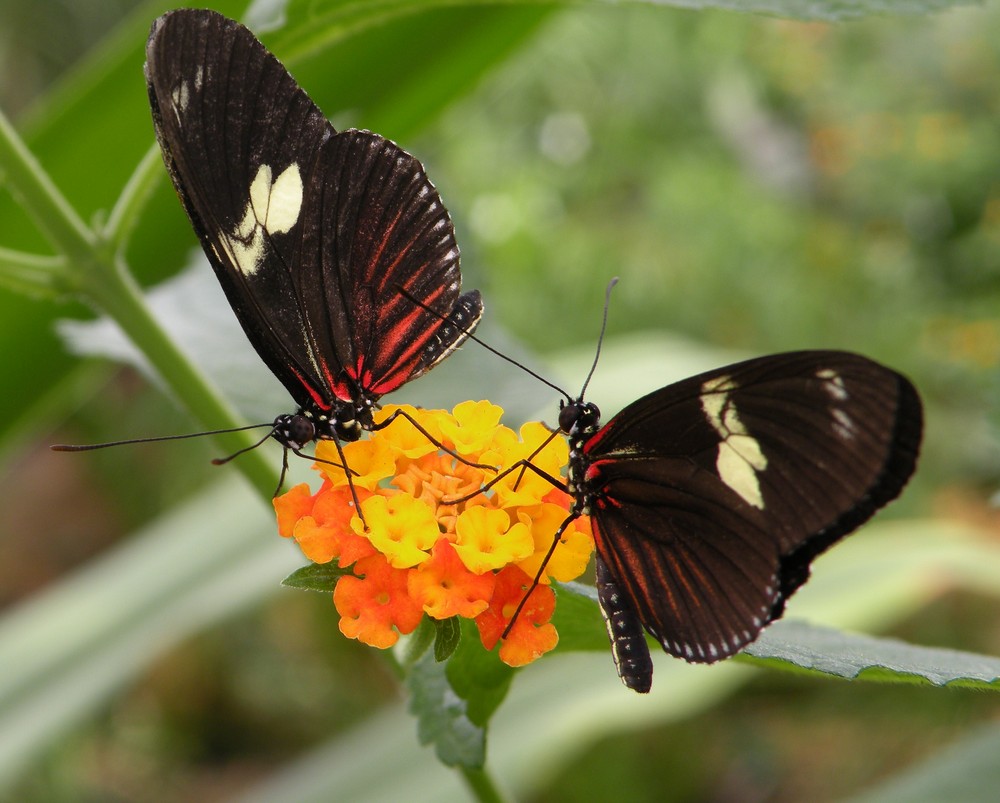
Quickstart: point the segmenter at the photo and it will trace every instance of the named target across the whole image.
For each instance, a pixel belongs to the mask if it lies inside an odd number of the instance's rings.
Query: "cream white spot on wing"
[[[850,440],[854,438],[856,430],[855,423],[848,413],[842,409],[837,408],[832,411],[834,431],[844,440]]]
[[[816,376],[823,381],[825,391],[834,401],[845,401],[848,397],[848,393],[843,378],[832,369],[822,369],[816,372]]]
[[[254,234],[257,222],[252,205],[248,203],[245,212],[244,217],[238,225],[235,231],[235,237],[244,240],[248,240],[252,238]]]
[[[757,474],[767,468],[767,459],[763,453],[757,440],[750,435],[741,421],[731,397],[731,391],[736,390],[736,384],[726,375],[703,383],[701,401],[702,409],[708,421],[722,439],[718,447],[716,470],[724,483],[750,504],[760,509],[765,507]]]
[[[222,236],[222,243],[231,260],[244,275],[251,276],[260,268],[264,258],[265,234],[271,235],[287,233],[298,220],[303,200],[303,186],[298,164],[292,163],[273,182],[271,165],[261,165],[251,183],[245,213],[234,231]]]
[[[182,114],[186,111],[190,101],[190,90],[187,82],[182,80],[171,92],[171,105],[179,125],[182,123]]]
[[[270,166],[262,165],[251,186],[251,200],[258,222],[268,234],[287,233],[297,221],[301,210],[303,195],[303,185],[298,165],[293,163],[280,174],[272,183]]]

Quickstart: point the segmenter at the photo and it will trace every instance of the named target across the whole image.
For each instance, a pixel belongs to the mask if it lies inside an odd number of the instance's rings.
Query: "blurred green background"
[[[279,32],[266,40],[337,125],[367,127],[393,138],[423,161],[456,220],[466,284],[484,291],[489,321],[483,332],[576,391],[594,348],[605,284],[620,276],[610,309],[608,350],[590,395],[606,412],[670,378],[631,358],[641,344],[676,344],[664,361],[819,347],[859,350],[911,375],[927,400],[927,444],[918,477],[888,517],[932,517],[968,525],[995,542],[1000,521],[991,500],[1000,477],[997,425],[1000,340],[1000,8],[992,4],[923,16],[881,17],[834,24],[640,5],[442,9],[358,33],[319,26],[318,40],[301,46]],[[0,739],[16,736],[26,747],[0,756],[1,798],[15,800],[222,800],[314,769],[295,762],[340,733],[347,745],[376,743],[392,732],[413,743],[413,722],[399,713],[399,690],[377,654],[340,638],[328,599],[275,588],[297,556],[278,550],[265,507],[236,512],[224,493],[182,542],[170,517],[212,488],[239,484],[207,465],[211,444],[158,444],[85,456],[53,455],[45,445],[190,431],[198,426],[132,369],[70,357],[53,332],[55,318],[87,316],[82,306],[24,298],[0,288],[0,348],[7,391],[1,401],[4,504],[0,510],[0,677],[48,650],[56,653],[103,614],[105,628],[20,682],[38,706],[19,710],[16,684],[0,711]],[[656,676],[668,703],[568,742],[536,745],[547,769],[502,779],[531,800],[842,800],[929,758],[998,717],[997,701],[981,693],[831,682],[769,673],[744,673],[693,702],[662,662]],[[0,10],[0,107],[13,118],[85,220],[105,212],[153,140],[141,74],[142,42],[161,5],[108,0],[68,3],[6,0]],[[888,631],[917,643],[1000,654],[997,600],[941,575],[912,591],[921,600]],[[178,272],[195,242],[166,181],[161,180],[129,246],[130,263],[146,285]],[[441,404],[493,394],[494,358],[471,345],[442,368]],[[177,582],[188,608],[143,595],[142,584],[88,608],[125,576],[168,575],[184,562],[212,570]],[[6,194],[0,201],[0,246],[46,252],[45,242]],[[552,393],[524,383],[496,391],[511,410],[554,417]],[[213,553],[206,542],[232,530],[255,540]],[[600,386],[601,373],[635,375],[635,388]],[[411,766],[409,799],[436,799]],[[108,646],[125,629],[135,636],[124,658]],[[598,687],[617,685],[606,655]],[[243,7],[236,2],[212,5],[235,16]],[[162,525],[158,540],[138,529]]]

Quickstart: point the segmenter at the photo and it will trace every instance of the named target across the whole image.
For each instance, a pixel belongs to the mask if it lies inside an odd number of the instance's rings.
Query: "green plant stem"
[[[199,370],[178,347],[156,321],[119,254],[120,250],[88,228],[62,195],[17,134],[4,115],[0,112],[0,162],[8,181],[52,244],[67,259],[62,272],[68,287],[114,320],[145,356],[177,398],[205,426],[211,429],[238,427],[245,423]],[[235,464],[264,498],[269,499],[278,480],[273,465],[263,452],[255,451],[240,458]],[[243,432],[215,436],[227,455],[253,443],[253,435]],[[131,220],[130,206],[141,201],[141,191],[133,191],[115,207],[115,222]],[[141,167],[148,167],[148,158]]]
[[[109,216],[104,229],[104,236],[118,248],[123,248],[133,230],[138,217],[144,207],[144,202],[164,173],[162,158],[158,145],[152,144],[130,177]]]
[[[174,394],[200,423],[211,429],[239,427],[246,423],[219,393],[207,378],[159,325],[146,304],[143,296],[122,263],[116,260],[97,293],[91,295],[98,307],[114,319],[155,368]],[[240,457],[235,464],[266,500],[270,500],[277,482],[275,465],[265,452],[256,450]],[[246,447],[259,438],[259,433],[234,432],[215,436],[225,453],[230,454]]]
[[[465,767],[459,767],[462,776],[476,800],[486,803],[506,803],[507,799],[500,791],[492,775],[483,769],[473,769]]]
[[[66,260],[62,257],[31,254],[0,247],[0,284],[15,292],[27,295],[54,297],[59,294],[66,271]]]
[[[72,263],[90,258],[97,248],[97,239],[62,195],[20,138],[5,115],[0,111],[0,163],[3,167],[5,177],[55,248]]]

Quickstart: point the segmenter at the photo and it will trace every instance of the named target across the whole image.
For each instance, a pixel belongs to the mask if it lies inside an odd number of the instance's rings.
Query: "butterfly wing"
[[[428,369],[458,346],[478,320],[482,307],[476,292],[459,298],[458,250],[449,217],[418,161],[383,138],[366,131],[337,132],[280,63],[245,27],[212,11],[186,9],[168,13],[155,22],[147,45],[146,75],[155,128],[170,175],[221,284],[252,345],[298,403],[329,409],[335,400],[373,399]],[[419,303],[400,294],[402,288]],[[436,315],[419,307],[427,303]]]
[[[340,133],[323,145],[320,168],[307,186],[307,207],[318,224],[304,232],[302,273],[322,283],[323,292],[304,295],[307,316],[315,331],[325,335],[320,352],[336,354],[341,373],[325,374],[337,394],[350,399],[358,388],[374,399],[430,369],[463,341],[479,320],[483,307],[477,291],[460,297],[459,251],[450,217],[420,162],[384,138],[366,131],[349,130]]]
[[[657,638],[667,652],[693,662],[711,662],[733,654],[755,639],[764,626],[782,614],[786,599],[808,578],[811,559],[861,524],[900,492],[915,468],[922,428],[921,404],[914,388],[904,377],[866,358],[842,352],[795,352],[746,361],[670,385],[629,405],[585,444],[587,490],[592,496],[592,515],[598,551],[620,593],[647,630]]]
[[[171,178],[226,295],[257,353],[300,404],[324,395],[314,348],[295,278],[303,229],[309,224],[302,215],[303,187],[316,169],[321,146],[334,133],[327,120],[286,71],[244,27],[212,11],[181,10],[164,15],[154,23],[147,45],[146,77],[156,133]]]

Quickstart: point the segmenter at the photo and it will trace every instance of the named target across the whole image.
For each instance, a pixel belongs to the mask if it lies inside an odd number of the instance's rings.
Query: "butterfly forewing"
[[[156,132],[170,174],[225,293],[255,349],[296,399],[302,404],[304,380],[318,395],[320,387],[294,275],[303,224],[302,188],[315,168],[320,148],[332,132],[326,119],[281,65],[246,29],[217,14],[190,11],[168,14],[155,22],[147,47],[146,76]]]
[[[591,497],[598,551],[645,627],[661,641],[665,650],[688,660],[710,662],[734,653],[755,639],[764,625],[781,614],[785,600],[807,577],[810,559],[856,527],[898,494],[914,469],[921,433],[921,408],[916,392],[905,378],[861,356],[837,352],[797,352],[752,360],[707,373],[661,389],[628,406],[585,443],[586,487]]]

